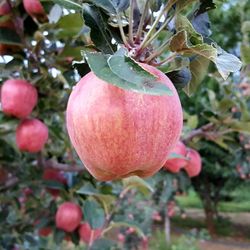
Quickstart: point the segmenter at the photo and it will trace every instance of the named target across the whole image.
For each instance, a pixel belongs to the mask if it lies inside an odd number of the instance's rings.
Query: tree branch
[[[71,165],[59,163],[53,160],[47,160],[49,161],[45,161],[44,166],[46,168],[52,168],[58,170],[60,170],[66,172],[80,172],[85,171],[85,168],[81,166],[75,165]]]
[[[212,132],[210,131],[214,128],[214,124],[213,123],[209,123],[203,126],[198,129],[192,131],[187,137],[183,139],[183,142],[186,143],[190,141],[195,137],[204,137],[208,139],[210,139],[214,137],[214,132]]]
[[[14,176],[12,177],[7,179],[3,186],[1,188],[0,186],[0,191],[2,191],[10,188],[16,185],[19,181],[20,180],[16,177]]]

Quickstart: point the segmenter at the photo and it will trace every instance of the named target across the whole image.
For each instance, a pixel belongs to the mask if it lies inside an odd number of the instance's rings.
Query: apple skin
[[[187,156],[188,159],[189,157],[189,160],[185,166],[184,165],[184,169],[187,173],[190,178],[197,176],[200,174],[202,167],[202,161],[200,155],[196,150],[192,149],[188,149]]]
[[[65,185],[67,184],[67,181],[63,174],[60,171],[53,169],[48,168],[44,170],[43,177],[41,177],[45,180],[50,180],[55,181],[61,183]],[[60,190],[51,188],[47,188],[48,192],[54,197],[57,198],[59,196],[60,192]]]
[[[32,153],[40,152],[43,148],[48,139],[48,129],[46,125],[44,123],[37,119],[25,119],[21,121],[21,122],[18,126],[16,132],[16,144],[20,151],[24,151]]]
[[[11,11],[11,7],[8,2],[3,0],[2,2],[1,0],[0,7],[0,16],[9,14]]]
[[[19,79],[12,79],[5,81],[1,89],[1,100],[3,112],[8,115],[10,115],[14,116],[18,118],[25,118],[30,115],[34,107],[36,106],[38,97],[37,91],[35,87],[27,81]]]
[[[89,244],[91,240],[91,231],[93,231],[93,237],[92,241],[94,241],[100,237],[102,232],[102,230],[100,229],[94,229],[92,230],[90,226],[87,222],[81,224],[78,230],[79,235],[81,240],[85,242],[87,244]]]
[[[55,216],[56,223],[56,227],[65,231],[66,232],[72,232],[79,226],[82,219],[82,212],[80,206],[72,202],[64,202],[64,203],[60,205],[56,213],[56,218]]]
[[[23,4],[26,11],[30,16],[35,16],[44,15],[45,13],[44,9],[42,5],[39,0],[23,0]]]
[[[165,164],[164,163],[164,168],[173,173],[178,173],[182,167],[183,168],[187,163],[187,160],[179,158],[174,158],[167,160]],[[186,147],[183,142],[180,141],[179,140],[174,148],[174,149],[169,152],[169,157],[171,153],[175,153],[181,155],[185,157],[187,153]]]
[[[138,93],[113,86],[98,78],[91,72],[84,76],[74,88],[70,96],[67,108],[67,129],[72,143],[83,163],[91,174],[97,179],[101,181],[107,181],[124,178],[132,175],[136,175],[140,177],[149,177],[156,173],[163,166],[167,159],[168,152],[172,149],[179,139],[183,123],[183,116],[181,104],[176,89],[166,75],[154,67],[144,64],[140,65],[148,71],[156,76],[158,81],[163,83],[170,88],[173,94],[172,96],[156,96]]]

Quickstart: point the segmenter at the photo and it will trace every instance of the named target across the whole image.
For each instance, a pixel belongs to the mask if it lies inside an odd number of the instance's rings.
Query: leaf
[[[63,38],[74,37],[78,35],[80,31],[83,27],[83,20],[80,14],[78,13],[73,13],[75,14],[71,14],[61,17],[59,21],[57,22],[56,27],[58,31],[57,36],[59,38]]]
[[[55,189],[62,190],[65,188],[64,184],[57,181],[49,180],[44,180],[43,182],[46,187],[49,188]]]
[[[137,189],[145,195],[149,194],[150,192],[152,193],[154,191],[152,187],[144,180],[141,178],[137,176],[133,176],[126,178],[122,181],[125,188],[128,189],[136,188]]]
[[[244,65],[246,65],[250,64],[250,46],[245,44],[241,44],[241,58],[243,62]]]
[[[75,192],[79,194],[90,195],[98,199],[103,205],[105,209],[106,212],[110,207],[114,201],[115,199],[115,197],[111,195],[108,195],[100,193],[89,183],[86,184]]]
[[[137,85],[132,82],[127,81],[123,79],[118,76],[113,72],[111,70],[107,62],[110,56],[104,55],[100,53],[93,53],[85,51],[83,53],[89,65],[89,66],[96,76],[105,81],[116,86],[127,90],[131,90],[139,93],[155,95],[166,95],[164,94],[170,95],[169,89],[164,85],[159,83],[155,83],[154,85],[150,85],[151,83],[150,81],[148,85]]]
[[[179,14],[176,18],[176,30],[179,31],[185,30],[187,34],[187,36],[189,40],[193,45],[200,44],[203,42],[203,37],[198,33],[197,33],[192,24],[188,19],[187,17]]]
[[[105,10],[109,13],[116,14],[120,12],[125,11],[129,6],[130,1],[128,0],[92,0],[92,3],[99,7],[103,8]]]
[[[64,239],[66,234],[65,233],[63,230],[56,229],[54,232],[54,237],[53,237],[56,244],[61,244],[63,240]]]
[[[216,5],[213,0],[200,0],[200,5],[198,10],[197,11],[197,15],[199,15],[203,13],[216,8]]]
[[[20,38],[16,32],[10,29],[4,28],[0,28],[0,43],[4,44],[17,45],[22,45],[21,39]]]
[[[179,90],[183,88],[188,85],[191,79],[191,73],[189,69],[188,68],[184,68],[177,71],[173,71],[166,74],[170,79],[174,85],[177,90]]]
[[[203,14],[195,15],[191,22],[195,30],[204,37],[208,37],[210,36],[212,32],[211,29],[211,25],[208,14],[206,13],[201,13]]]
[[[189,96],[194,93],[197,88],[201,83],[205,77],[208,73],[208,69],[210,62],[208,59],[202,56],[195,56],[193,60],[191,60],[190,65],[191,77],[192,75],[190,83],[186,86],[184,90],[187,95]]]
[[[191,115],[189,116],[188,117],[187,122],[187,126],[192,129],[195,129],[197,127],[199,120],[198,121],[198,116],[196,115]]]
[[[112,38],[111,34],[106,25],[106,22],[103,17],[99,9],[93,6],[87,5],[89,4],[84,4],[83,7],[83,16],[85,23],[91,30],[90,35],[92,40],[98,49],[107,54],[113,54],[115,50],[114,47],[111,42]]]
[[[187,6],[192,3],[198,1],[196,0],[184,0],[186,1],[179,0],[178,2],[177,0],[176,7],[177,12],[179,12],[185,8]]]
[[[221,74],[224,80],[226,80],[230,73],[230,72],[234,72],[239,71],[242,65],[241,61],[235,56],[231,54],[230,54],[225,51],[221,49],[218,56],[215,61],[214,61],[220,74]]]
[[[72,9],[81,11],[82,8],[81,5],[72,0],[51,0],[55,3],[62,6],[67,9]]]
[[[92,229],[95,229],[102,228],[104,224],[105,220],[105,216],[104,211],[98,203],[94,200],[86,200],[84,204],[83,211],[84,217],[87,222],[88,222]]]
[[[49,22],[50,23],[57,23],[62,15],[63,14],[63,10],[60,5],[56,4],[55,4],[50,11],[49,16],[48,14]]]

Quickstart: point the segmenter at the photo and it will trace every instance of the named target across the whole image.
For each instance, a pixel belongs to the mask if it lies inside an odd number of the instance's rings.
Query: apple
[[[35,16],[44,15],[45,13],[44,9],[42,5],[39,0],[23,0],[23,4],[26,11],[30,16]]]
[[[38,96],[36,88],[30,83],[24,80],[20,79],[11,79],[6,81],[5,81],[1,89],[1,99],[2,109],[5,114],[14,116],[18,118],[25,118],[30,115],[32,111],[37,103]]]
[[[120,233],[117,235],[117,237],[118,241],[122,243],[126,242],[125,241],[125,237],[124,234]]]
[[[187,163],[187,160],[182,158],[170,158],[172,159],[168,159],[164,165],[164,168],[173,173],[178,173],[182,167],[183,168]],[[174,153],[182,156],[185,157],[187,153],[186,146],[182,143],[184,142],[178,141],[176,145],[173,150],[170,151],[168,156],[170,157],[172,153],[173,154]]]
[[[97,179],[101,181],[107,181],[124,178],[132,175],[136,175],[140,177],[149,177],[156,173],[163,166],[167,159],[168,154],[176,144],[180,137],[183,123],[183,116],[181,104],[176,90],[172,83],[166,75],[154,67],[145,64],[141,64],[144,69],[156,76],[157,80],[170,88],[172,92],[171,96],[165,95],[159,96],[137,93],[133,91],[121,89],[106,82],[100,79],[92,72],[84,76],[74,88],[70,96],[67,108],[66,120],[67,124],[67,129],[72,143],[83,163],[91,174]]]
[[[196,150],[192,149],[188,149],[187,156],[189,159],[187,163],[184,167],[184,169],[187,173],[189,177],[194,177],[199,175],[201,171],[202,165],[202,161],[200,155]]]
[[[65,203],[61,204],[57,210],[55,219],[56,223],[56,227],[63,230],[67,232],[72,232],[79,226],[82,219],[82,212],[80,206],[72,202],[63,202]]]
[[[62,172],[59,171],[54,169],[52,169],[48,168],[44,170],[43,176],[43,180],[49,180],[64,184],[65,186],[67,183],[67,181]],[[51,188],[47,188],[48,191],[51,195],[55,197],[55,198],[59,196],[60,190]]]
[[[81,224],[78,230],[80,238],[83,241],[87,244],[94,241],[100,237],[102,232],[102,230],[100,229],[91,229],[90,225],[86,222],[82,224]],[[92,240],[91,238],[92,236]]]
[[[52,229],[49,227],[44,227],[38,230],[38,235],[43,237],[47,237],[52,233]]]
[[[11,7],[7,1],[3,0],[1,0],[0,7],[0,16],[6,15],[10,13],[11,11]]]
[[[48,129],[46,125],[44,123],[37,119],[25,119],[20,122],[20,123],[17,128],[16,133],[16,144],[20,151],[24,151],[32,153],[40,152],[43,148],[48,139]]]

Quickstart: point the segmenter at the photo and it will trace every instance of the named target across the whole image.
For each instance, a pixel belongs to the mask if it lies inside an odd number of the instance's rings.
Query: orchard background
[[[72,1],[68,0],[41,1],[35,0],[0,0],[0,69],[1,93],[0,132],[0,249],[14,250],[21,249],[162,249],[166,250],[227,249],[250,249],[250,183],[250,100],[250,56],[250,0],[236,1],[171,0],[167,1],[125,0]],[[71,143],[66,126],[66,110],[69,97],[76,83],[91,70],[100,78],[122,90],[142,95],[168,98],[172,93],[170,88],[159,85],[137,62],[150,64],[158,68],[169,77],[178,91],[183,111],[183,127],[180,140],[185,144],[184,148],[190,153],[190,149],[198,151],[202,161],[202,169],[194,174],[180,164],[181,160],[192,162],[188,153],[172,152],[168,156],[172,161],[150,177],[144,178],[139,177],[143,171],[129,171],[136,175],[104,181],[96,180],[83,165]],[[16,90],[16,83],[7,91],[2,87],[9,79],[21,79],[31,84],[38,91],[23,97],[19,94],[28,90],[26,85]],[[22,138],[21,124],[32,121],[27,133],[35,131],[28,139]],[[15,91],[17,97],[9,105],[15,105],[7,111],[6,105]],[[126,143],[122,149],[130,151]],[[154,153],[145,152],[150,158]],[[144,137],[155,136],[145,133]],[[169,110],[175,114],[179,110]],[[115,68],[120,62],[121,68]],[[99,102],[100,107],[106,103]]]

